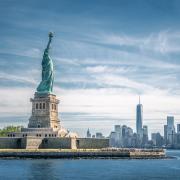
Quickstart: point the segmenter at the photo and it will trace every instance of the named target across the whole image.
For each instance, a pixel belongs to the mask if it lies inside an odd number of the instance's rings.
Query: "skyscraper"
[[[151,134],[151,138],[153,142],[153,145],[158,146],[156,147],[161,147],[163,144],[163,138],[159,132],[157,133],[153,133]]]
[[[116,145],[117,147],[121,147],[122,145],[122,127],[119,125],[115,125],[114,129],[116,133]]]
[[[137,105],[136,112],[136,131],[140,138],[142,138],[143,133],[142,132],[142,128],[143,114],[143,107],[141,103],[140,102],[140,96],[139,99],[139,104]]]
[[[177,124],[177,133],[180,133],[180,124]]]
[[[115,132],[121,132],[122,130],[121,126],[120,125],[116,125],[114,126]]]
[[[164,125],[164,140],[166,146],[167,144],[167,125]]]
[[[110,133],[110,142],[109,142],[111,147],[116,147],[116,141],[117,133],[113,131],[113,132]]]
[[[143,138],[142,142],[145,146],[146,143],[148,143],[148,126],[144,125],[143,128]]]
[[[97,132],[96,134],[96,138],[104,138],[103,134],[101,132]]]
[[[148,126],[144,125],[143,128],[143,135],[147,136],[148,138]]]
[[[87,134],[87,138],[91,138],[91,134],[89,129],[88,127]]]
[[[167,116],[167,138],[168,144],[171,144],[171,146],[174,142],[175,129],[174,124],[174,117],[172,116]]]
[[[114,130],[115,131],[111,132],[110,137],[110,145],[113,147],[121,147],[122,145],[122,127],[120,125],[116,125],[114,126]]]

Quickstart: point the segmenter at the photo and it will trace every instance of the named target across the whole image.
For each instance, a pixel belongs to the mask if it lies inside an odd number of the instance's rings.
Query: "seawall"
[[[136,149],[78,149],[74,150],[70,149],[34,149],[29,150],[25,149],[0,149],[0,157],[3,158],[7,157],[12,158],[122,158],[143,159],[158,159],[165,158],[166,156],[165,151],[161,149],[152,150]]]
[[[109,147],[109,139],[107,138],[77,138],[49,137],[45,137],[28,136],[26,137],[0,137],[0,149],[100,149]]]

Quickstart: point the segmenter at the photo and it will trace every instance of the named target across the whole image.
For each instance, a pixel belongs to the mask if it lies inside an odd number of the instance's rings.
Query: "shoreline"
[[[19,159],[23,158],[40,159],[51,159],[49,158],[56,159],[166,159],[168,158],[164,150],[160,149],[153,150],[153,149],[149,150],[141,149],[0,149],[0,158],[15,158]]]

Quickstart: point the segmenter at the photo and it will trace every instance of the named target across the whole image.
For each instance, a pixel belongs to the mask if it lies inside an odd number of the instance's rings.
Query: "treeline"
[[[4,129],[0,129],[0,137],[4,137],[7,136],[8,133],[13,132],[20,132],[20,131],[23,126],[8,126],[6,127],[2,128]]]

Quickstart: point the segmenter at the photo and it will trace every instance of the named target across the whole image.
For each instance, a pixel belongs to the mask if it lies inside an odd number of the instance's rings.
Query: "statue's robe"
[[[42,63],[42,80],[37,88],[37,91],[41,93],[51,93],[53,89],[54,74],[53,73],[53,63],[51,58],[49,57],[48,52],[49,48],[46,48],[44,52]]]

